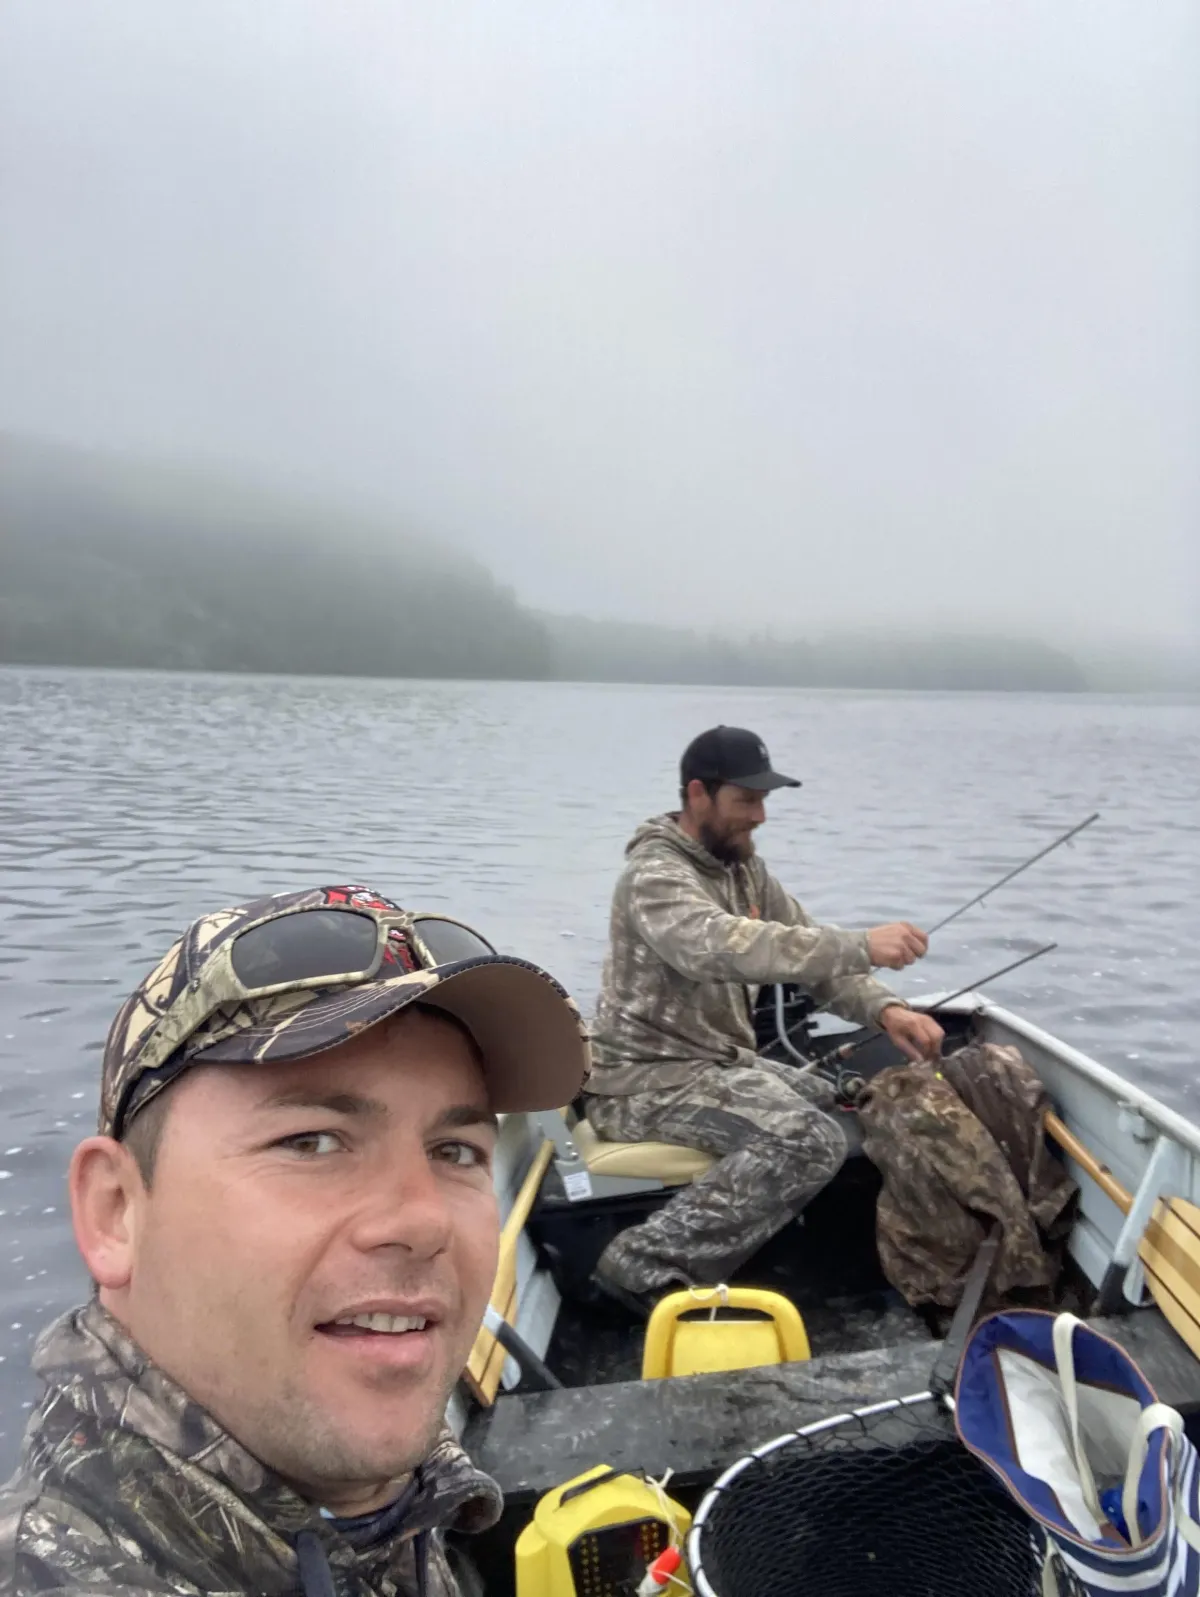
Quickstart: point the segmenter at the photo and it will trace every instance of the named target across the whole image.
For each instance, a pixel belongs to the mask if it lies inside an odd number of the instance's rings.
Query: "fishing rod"
[[[985,977],[975,981],[943,998],[936,998],[936,1007],[942,1007],[1055,950],[1058,946],[1056,942],[1052,942],[1027,954]],[[848,1058],[871,1042],[878,1040],[880,1032],[872,1032],[854,1043],[845,1045],[834,1052],[834,1057],[840,1061]]]
[[[1056,942],[1052,942],[1024,956],[990,975],[953,992],[945,997],[936,999],[937,1005],[942,1006],[968,994],[1010,972],[1037,959],[1050,952],[1056,950],[1058,946]]]
[[[1101,817],[1099,812],[1095,812],[1033,855],[968,902],[930,927],[925,936],[930,937],[973,907],[982,902],[998,889],[1009,882],[1056,849],[1068,842]],[[827,1001],[809,1012],[809,1018],[826,1010],[831,1006],[832,1000]]]
[[[1025,955],[995,972],[941,998],[936,999],[937,1006],[943,1006],[984,986],[1056,949],[1058,943],[1052,942],[1035,951]],[[776,1028],[779,1039],[801,1067],[801,1074],[811,1073],[822,1061],[821,1057],[814,1058],[804,1055],[792,1042],[787,1032],[781,986],[776,984],[775,994]],[[843,1060],[883,1034],[876,1022],[876,1029],[864,1037],[835,1051],[832,1057]],[[809,1018],[829,1008],[828,1003],[809,1011]]]
[[[968,902],[930,927],[926,937],[931,936],[989,897],[997,890],[1008,883],[1055,850],[1067,843],[1100,818],[1100,811],[1094,813],[1045,846]],[[775,1000],[775,1015],[777,1036],[785,1049],[806,1073],[814,1069],[817,1061],[803,1054],[793,1043],[787,1029],[782,987],[776,983]],[[809,1020],[830,1008],[834,1000],[828,1000],[808,1012],[804,1020]],[[1051,944],[1039,952],[1047,952],[1056,945]],[[1031,954],[1030,959],[1041,956]],[[995,974],[1006,974],[1007,970]]]
[[[1100,818],[1100,812],[1096,812],[1047,845],[968,902],[929,928],[927,936],[931,936],[986,899],[993,893],[1052,852],[1069,841]]]

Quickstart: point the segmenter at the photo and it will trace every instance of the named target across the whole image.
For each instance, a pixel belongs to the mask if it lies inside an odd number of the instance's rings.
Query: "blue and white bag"
[[[1162,1404],[1125,1350],[1071,1315],[1014,1310],[987,1318],[973,1331],[960,1364],[955,1401],[957,1430],[963,1443],[993,1471],[1048,1537],[1045,1593],[1057,1593],[1056,1556],[1089,1596],[1196,1597],[1200,1590],[1200,1518],[1198,1460],[1178,1412]]]

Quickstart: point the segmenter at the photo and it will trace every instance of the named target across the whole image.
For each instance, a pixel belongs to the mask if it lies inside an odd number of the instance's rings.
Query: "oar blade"
[[[1200,1209],[1180,1198],[1158,1203],[1139,1248],[1149,1290],[1164,1317],[1193,1353],[1200,1358]]]

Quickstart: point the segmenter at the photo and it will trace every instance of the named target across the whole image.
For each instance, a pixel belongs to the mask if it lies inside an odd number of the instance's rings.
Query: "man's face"
[[[753,831],[766,820],[763,793],[725,783],[710,797],[701,784],[696,782],[700,794],[695,798],[689,791],[689,802],[693,803],[701,842],[714,857],[728,864],[748,860],[755,852]]]
[[[322,1503],[355,1498],[407,1472],[426,1455],[480,1324],[497,1265],[498,1222],[490,1175],[496,1128],[470,1044],[454,1025],[426,1012],[410,1010],[347,1044],[296,1064],[196,1067],[175,1084],[150,1189],[136,1201],[132,1271],[127,1289],[103,1297],[144,1350],[254,1454]]]

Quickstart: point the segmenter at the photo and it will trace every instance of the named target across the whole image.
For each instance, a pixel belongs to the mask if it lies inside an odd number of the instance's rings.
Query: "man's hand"
[[[873,966],[894,969],[902,969],[925,955],[928,945],[928,935],[906,921],[877,927],[867,933],[868,953]]]
[[[914,1060],[939,1058],[945,1032],[931,1016],[891,1003],[878,1015],[877,1024],[907,1057]]]

